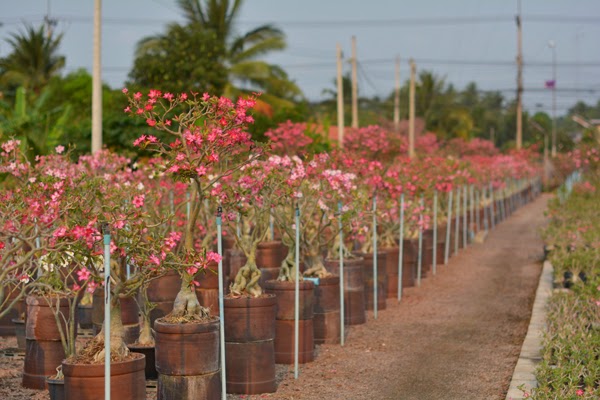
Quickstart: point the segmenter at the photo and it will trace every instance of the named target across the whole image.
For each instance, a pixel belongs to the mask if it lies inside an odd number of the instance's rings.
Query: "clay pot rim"
[[[265,282],[265,287],[272,290],[281,290],[294,291],[296,282],[288,281],[281,281],[274,279],[276,280],[269,280]],[[306,280],[302,280],[297,283],[299,283],[299,290],[310,290],[314,289],[314,282]]]
[[[281,240],[271,240],[267,241],[258,242],[257,249],[263,249],[274,248],[282,246],[283,244]]]
[[[354,251],[353,254],[358,255],[364,258],[372,258],[373,254],[373,252],[368,253],[364,253],[360,251]],[[378,249],[377,254],[378,258],[379,257],[387,255],[387,251],[386,250]]]
[[[344,261],[344,267],[349,266],[357,266],[363,263],[365,259],[361,258],[346,258],[345,256]],[[327,263],[337,263],[338,266],[339,264],[339,258],[333,259],[328,259],[330,258],[323,260]]]
[[[47,376],[45,380],[46,380],[47,383],[52,384],[57,384],[59,385],[64,384],[64,379],[52,378],[51,376]]]
[[[133,343],[129,344],[126,344],[127,348],[131,350],[155,349],[155,345],[150,346],[146,345],[137,345]]]
[[[219,328],[219,317],[214,317],[210,319],[212,320],[189,323],[169,323],[161,321],[162,318],[156,319],[154,323],[154,329],[157,333],[174,334],[191,334],[208,332],[218,330]]]
[[[63,374],[67,377],[93,377],[104,376],[104,363],[92,364],[74,363],[63,360],[62,364]],[[145,355],[141,353],[130,352],[130,357],[134,358],[116,362],[111,362],[111,376],[122,375],[145,369]]]
[[[264,293],[259,297],[249,297],[245,296],[239,297],[224,297],[224,308],[251,308],[268,307],[275,306],[277,302],[276,299],[276,294]]]
[[[42,295],[28,294],[25,300],[27,305],[30,306],[49,307],[48,300],[50,300],[54,306],[55,305],[57,298],[60,302],[60,307],[69,307],[69,301],[75,299],[75,296],[66,296],[55,297],[57,296],[46,297],[40,296]]]

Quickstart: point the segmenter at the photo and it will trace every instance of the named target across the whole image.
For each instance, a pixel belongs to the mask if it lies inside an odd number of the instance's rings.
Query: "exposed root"
[[[322,261],[321,256],[317,255],[318,256],[307,257],[305,262],[309,268],[305,271],[304,270],[303,276],[309,277],[313,277],[324,278],[332,276],[332,274],[327,271]]]
[[[286,258],[282,262],[280,269],[279,275],[277,279],[279,281],[286,281],[293,282],[295,281],[296,271],[297,266],[295,262],[295,251],[290,249]]]
[[[259,284],[261,273],[256,264],[252,259],[248,259],[246,263],[238,272],[234,281],[230,287],[230,292],[235,296],[240,296],[244,294],[247,294],[253,297],[258,297],[262,295],[262,289]]]
[[[190,278],[182,279],[182,285],[180,290],[175,299],[172,312],[161,319],[164,321],[170,323],[184,323],[196,321],[203,321],[211,319],[209,309],[201,306],[195,292],[194,287],[191,283],[191,276]]]

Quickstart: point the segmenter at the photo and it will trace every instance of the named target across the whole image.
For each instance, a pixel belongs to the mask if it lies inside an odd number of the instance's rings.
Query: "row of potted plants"
[[[381,285],[382,305],[401,280],[395,273],[401,214],[405,216],[402,235],[413,245],[420,233],[436,231],[441,244],[445,226],[452,226],[456,245],[466,245],[457,232],[473,231],[506,215],[519,202],[533,195],[533,180],[539,171],[530,153],[502,155],[483,141],[458,146],[454,143],[444,148],[429,136],[421,158],[410,161],[392,133],[375,126],[350,131],[345,151],[311,155],[303,147],[308,141],[297,140],[294,155],[281,154],[281,140],[291,140],[285,130],[302,131],[290,123],[279,128],[283,135],[271,134],[272,148],[252,141],[244,127],[253,121],[249,113],[255,99],[243,98],[237,101],[192,93],[175,95],[154,90],[146,95],[124,91],[130,101],[124,112],[145,119],[150,129],[163,135],[145,134],[134,143],[154,157],[135,163],[107,151],[73,161],[60,145],[55,154],[27,163],[17,140],[2,143],[0,172],[3,176],[0,243],[0,316],[7,314],[27,295],[25,386],[41,388],[58,364],[67,397],[102,398],[103,386],[90,386],[84,376],[103,376],[105,322],[110,324],[113,390],[129,387],[128,398],[143,398],[144,364],[157,366],[159,398],[219,397],[221,391],[218,346],[219,329],[214,293],[220,278],[230,289],[224,304],[228,391],[252,393],[275,391],[274,361],[291,362],[293,338],[291,300],[297,268],[308,278],[318,279],[318,285],[303,279],[301,308],[303,362],[312,361],[315,338],[319,343],[340,341],[339,278],[333,275],[340,250],[346,257],[347,299],[353,298],[359,315],[346,315],[346,322],[364,323],[364,310],[374,285]],[[94,292],[98,334],[82,348],[76,348],[77,306],[88,302]],[[381,258],[378,277],[368,276],[373,258],[373,216],[379,223],[376,228],[381,248],[392,248],[388,273]],[[423,270],[417,269],[407,249],[409,285],[435,262],[422,259]],[[111,321],[102,321],[100,306],[107,289],[111,294]],[[106,288],[103,236],[109,238],[111,275]],[[217,223],[224,224],[226,251],[219,254],[216,239]],[[426,233],[422,254],[439,245]],[[136,352],[155,346],[154,363]],[[51,356],[43,367],[35,356],[42,351]],[[225,274],[216,277],[216,265],[223,260]],[[269,269],[272,280],[260,278]],[[138,309],[142,315],[141,323],[134,317]],[[53,326],[50,333],[38,328]],[[434,208],[437,227],[432,227]],[[448,155],[454,147],[457,158]]]
[[[598,193],[600,182],[600,154],[596,148],[582,148],[571,154],[571,164],[578,169],[576,173],[559,189],[556,197],[550,202],[548,210],[550,222],[544,233],[545,248],[554,270],[554,292],[548,303],[547,322],[543,340],[542,359],[536,371],[538,386],[528,396],[537,399],[596,399],[600,394],[600,294],[600,230]]]

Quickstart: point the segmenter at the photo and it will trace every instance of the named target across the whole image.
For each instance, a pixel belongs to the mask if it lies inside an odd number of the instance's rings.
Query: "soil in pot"
[[[265,292],[276,295],[277,302],[275,342],[275,363],[290,364],[294,363],[294,342],[295,338],[294,327],[294,304],[295,282],[289,282],[274,280],[270,280],[265,283]],[[313,308],[314,300],[314,283],[310,281],[299,281],[299,288],[299,348],[298,363],[306,363],[314,360],[314,331],[313,322],[314,312]]]
[[[156,368],[158,372],[158,382],[157,395],[159,400],[184,399],[220,399],[221,395],[219,348],[219,321],[217,317],[209,321],[203,321],[181,324],[163,322],[161,318],[154,322],[155,338],[155,352]]]
[[[65,360],[62,364],[62,368],[64,376],[64,383],[65,399],[90,400],[102,400],[105,398],[104,385],[104,364],[86,364]],[[143,354],[135,353],[131,352],[125,360],[111,363],[111,388],[110,392],[111,398],[117,399],[146,400],[145,373],[145,358]]]
[[[346,325],[358,325],[366,322],[365,301],[365,292],[363,258],[350,258],[344,260],[344,320]],[[339,275],[339,260],[325,260],[325,265],[328,271],[335,275]]]
[[[275,330],[276,299],[274,294],[266,294],[256,298],[249,297],[225,298],[224,303],[226,359],[226,367],[227,393],[246,394],[271,393],[276,391],[275,370],[275,350],[274,346]]]

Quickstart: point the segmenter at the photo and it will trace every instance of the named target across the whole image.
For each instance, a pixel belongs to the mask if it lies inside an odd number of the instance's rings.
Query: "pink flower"
[[[158,266],[160,266],[161,262],[161,260],[155,255],[153,254],[149,256],[149,261],[154,264]]]
[[[154,127],[156,125],[156,121],[150,118],[149,117],[146,121],[149,126]]]
[[[91,275],[91,272],[86,268],[84,267],[77,271],[78,280],[81,282],[83,282],[88,281]]]
[[[62,154],[64,152],[65,148],[64,146],[60,145],[56,147],[55,150],[57,154]]]
[[[29,275],[26,273],[24,273],[18,276],[19,281],[25,283],[29,283],[30,279]]]
[[[61,226],[53,232],[53,237],[58,238],[60,238],[66,236],[67,231],[66,227],[62,226]]]
[[[142,98],[142,93],[140,92],[136,92],[134,95],[134,99],[137,100],[138,100]]]
[[[122,93],[127,94],[128,93],[128,89],[127,88],[123,88],[122,91]]]
[[[186,270],[189,275],[195,275],[197,273],[198,269],[196,266],[189,266]]]
[[[222,256],[217,253],[213,252],[208,252],[206,257],[208,262],[213,261],[217,263],[218,263],[222,260]]]
[[[578,396],[582,396],[584,395],[584,391],[582,389],[578,389],[576,392],[577,397]]]
[[[132,202],[132,203],[136,208],[140,208],[144,205],[145,195],[141,194],[143,195],[139,195],[135,196]]]

